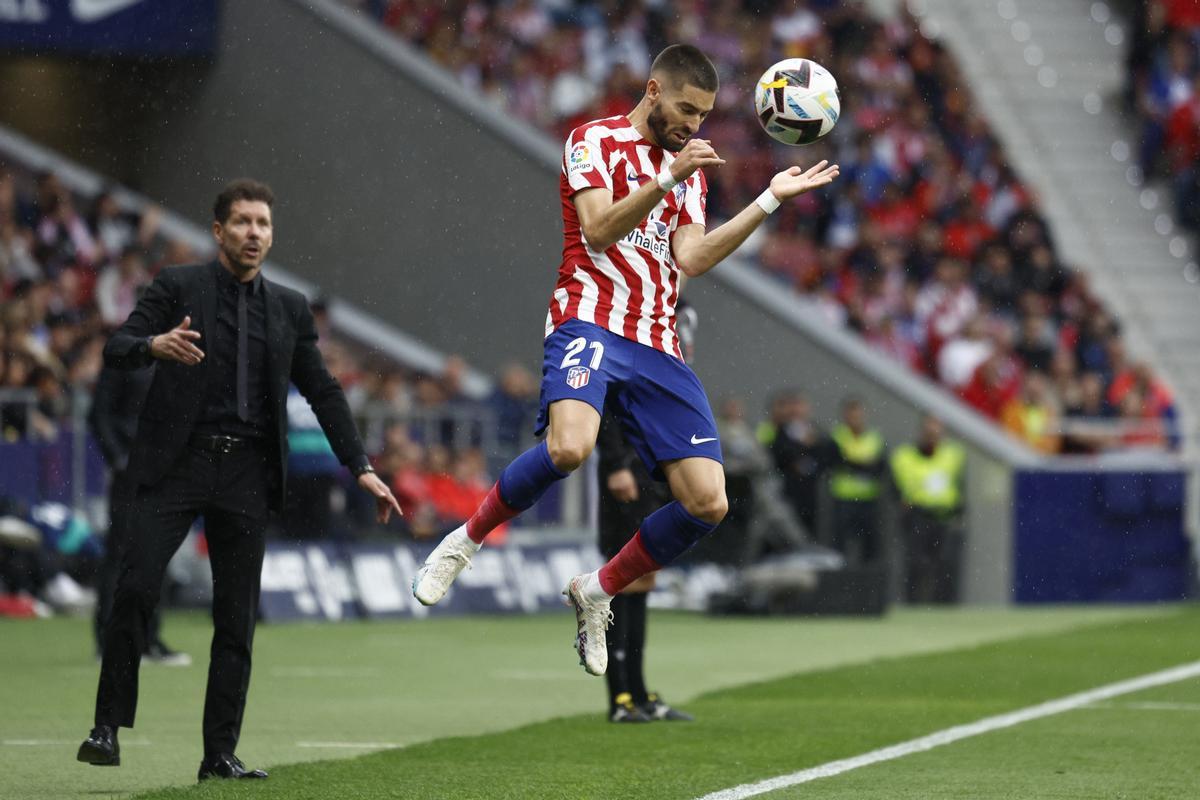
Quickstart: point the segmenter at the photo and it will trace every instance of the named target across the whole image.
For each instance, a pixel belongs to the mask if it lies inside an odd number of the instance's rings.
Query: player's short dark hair
[[[237,201],[258,201],[263,202],[270,208],[274,203],[274,194],[270,187],[264,183],[248,178],[237,179],[226,185],[214,202],[213,212],[215,222],[223,223],[228,220],[233,203]]]
[[[675,44],[667,47],[656,57],[651,67],[651,74],[667,76],[674,88],[684,85],[691,85],[708,92],[717,92],[719,85],[718,75],[714,65],[700,49],[692,45],[684,44]]]

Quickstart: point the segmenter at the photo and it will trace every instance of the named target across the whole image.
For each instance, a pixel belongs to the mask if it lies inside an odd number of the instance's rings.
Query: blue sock
[[[715,529],[716,525],[710,524],[691,515],[678,501],[674,501],[647,516],[640,527],[642,541],[649,555],[661,566],[666,566],[697,542],[701,538]]]
[[[553,465],[547,446],[544,440],[514,459],[502,472],[498,481],[500,497],[511,509],[523,511],[533,506],[553,483],[568,476]]]

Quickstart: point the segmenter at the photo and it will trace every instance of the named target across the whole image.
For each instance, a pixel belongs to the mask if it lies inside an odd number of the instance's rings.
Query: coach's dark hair
[[[233,203],[240,200],[247,201],[260,201],[266,203],[269,207],[273,205],[274,195],[270,187],[263,183],[249,178],[242,178],[233,181],[227,185],[217,197],[213,209],[215,222],[223,223],[228,220]]]
[[[684,44],[677,44],[666,47],[656,58],[651,66],[651,74],[664,74],[670,78],[674,88],[684,85],[691,85],[708,92],[717,92],[719,85],[718,75],[714,65],[700,49],[692,45]]]

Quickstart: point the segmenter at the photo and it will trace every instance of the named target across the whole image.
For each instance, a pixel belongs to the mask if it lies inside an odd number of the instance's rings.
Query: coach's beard
[[[686,143],[686,136],[683,142],[677,145],[671,141],[668,129],[668,123],[660,103],[655,104],[647,116],[647,123],[658,145],[671,152],[679,152]]]

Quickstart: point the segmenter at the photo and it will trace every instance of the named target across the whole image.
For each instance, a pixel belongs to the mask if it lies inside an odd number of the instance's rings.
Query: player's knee
[[[568,437],[550,439],[547,443],[549,455],[556,468],[563,472],[572,472],[582,465],[593,449],[593,444],[585,440]]]
[[[691,515],[712,525],[716,525],[722,521],[728,512],[728,502],[724,489],[715,489],[698,493],[685,507]]]

